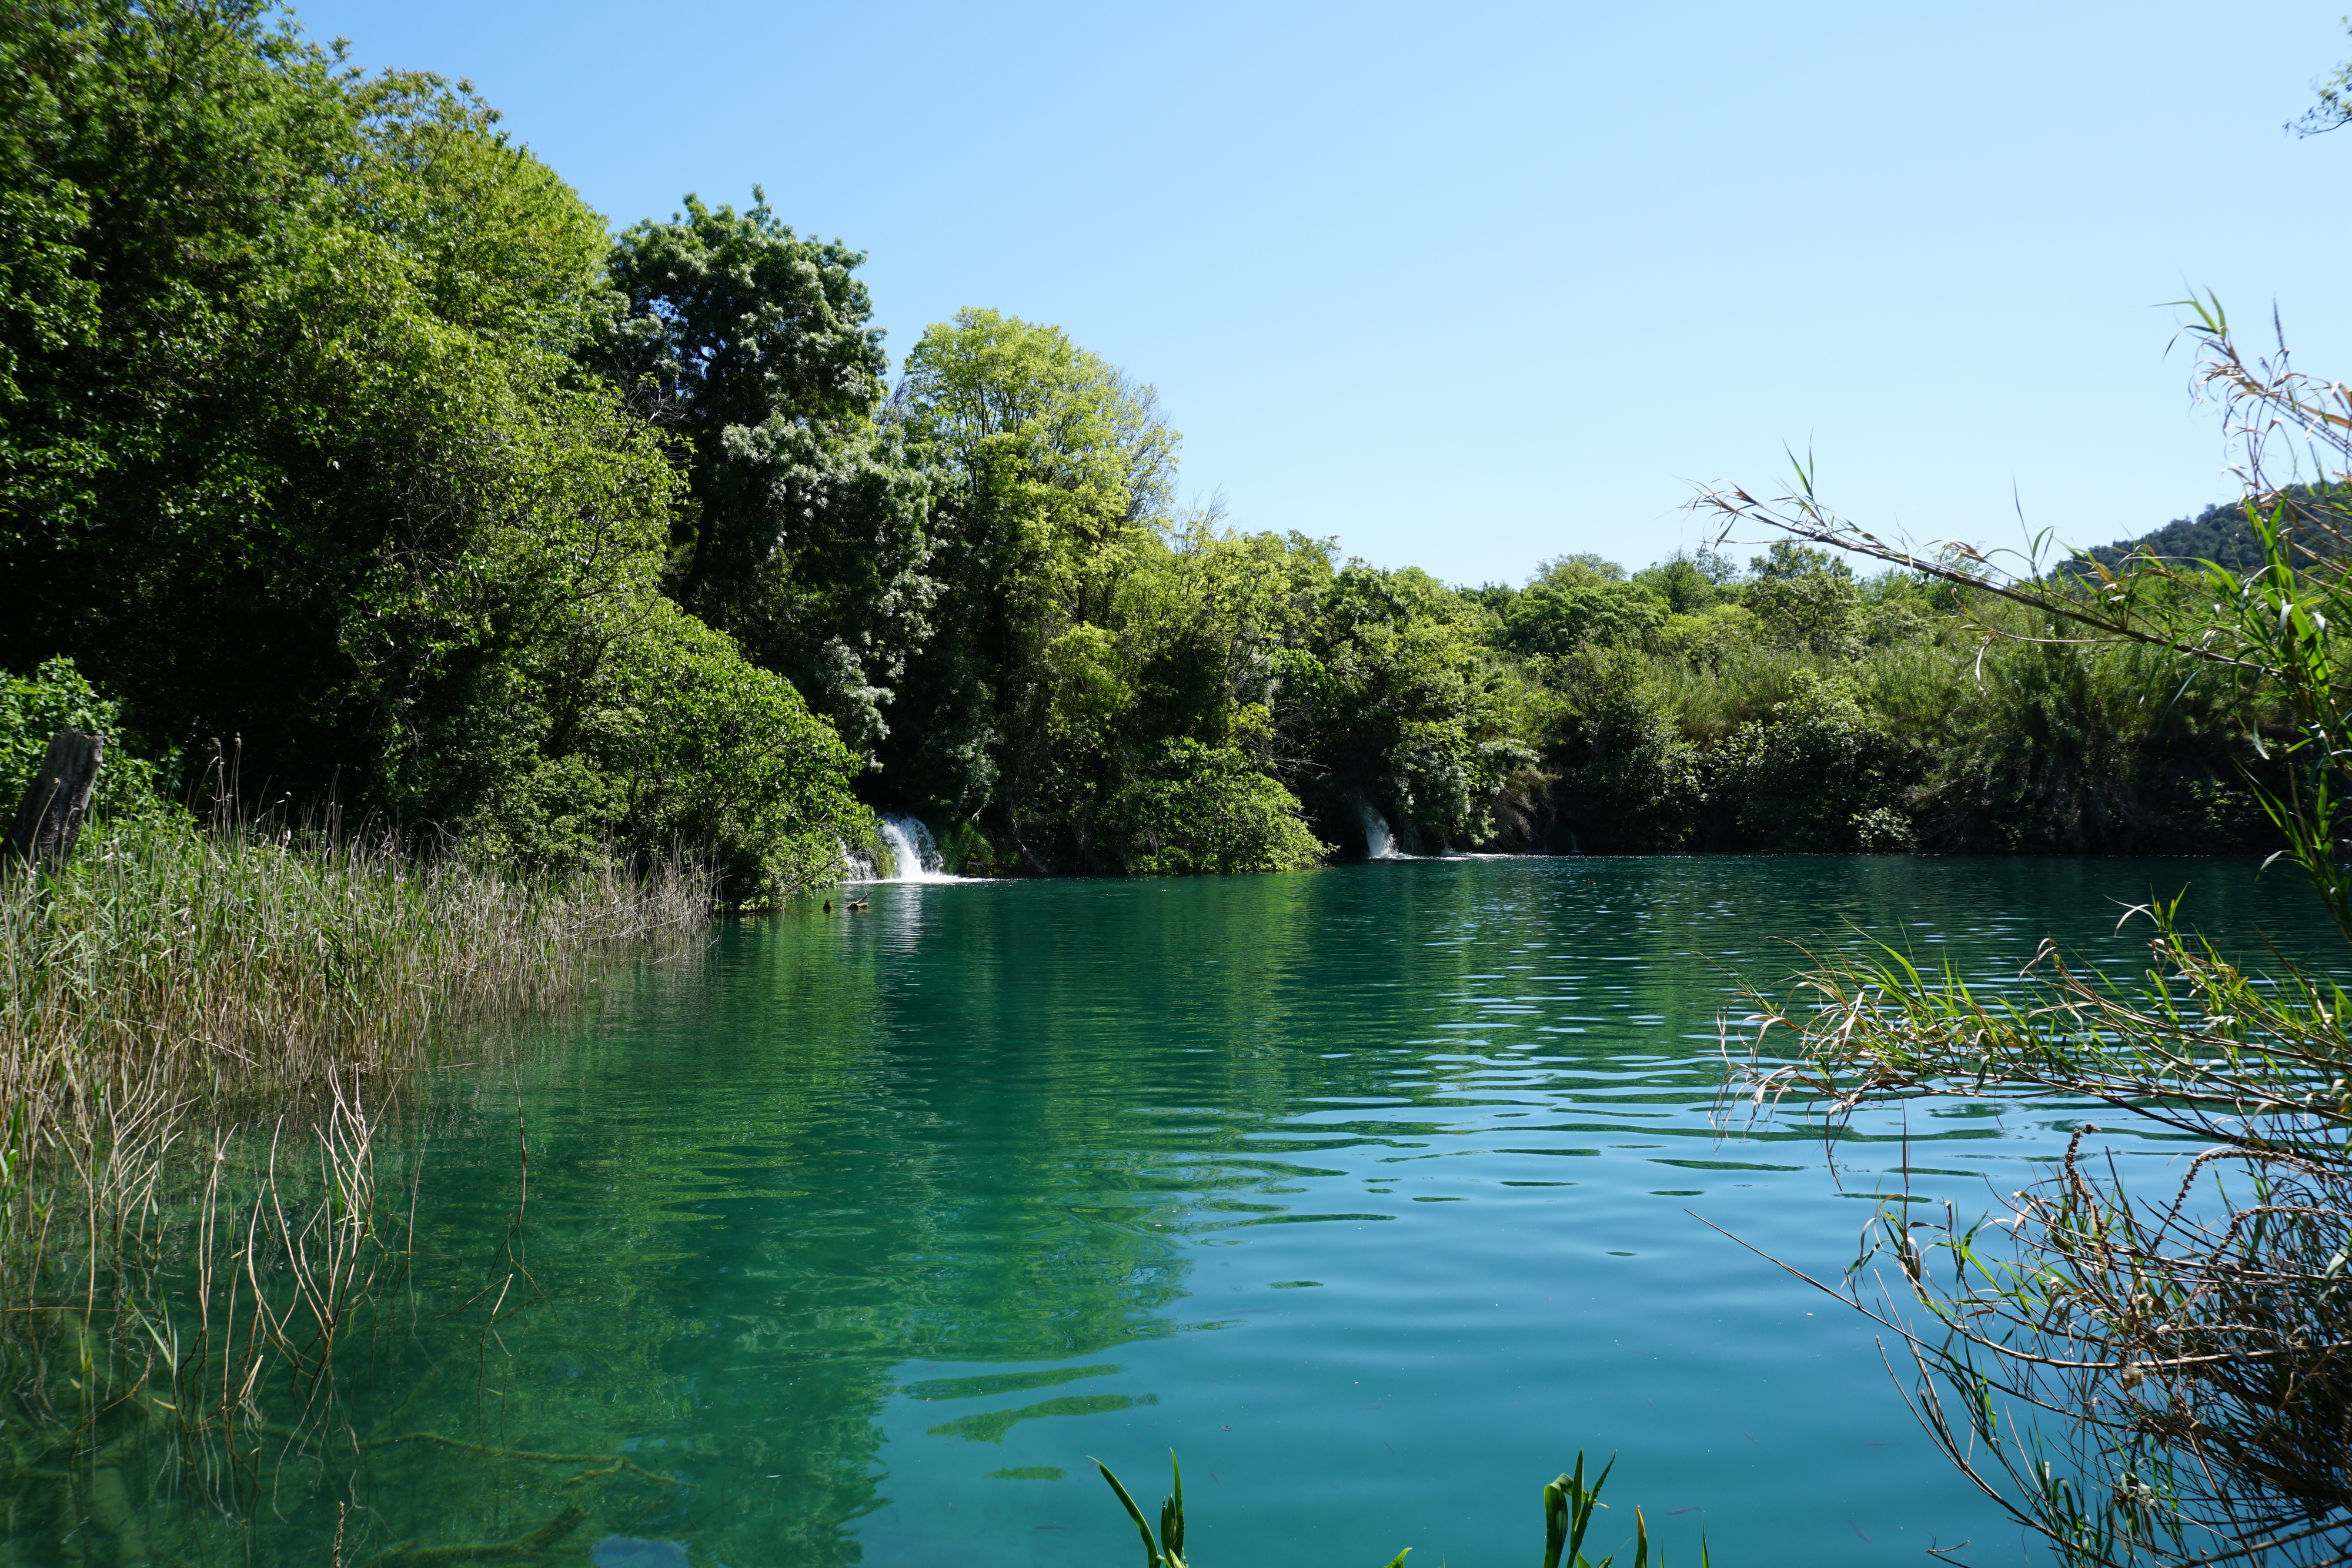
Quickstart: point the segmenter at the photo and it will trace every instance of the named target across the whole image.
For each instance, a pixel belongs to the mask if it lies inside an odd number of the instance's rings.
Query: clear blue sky
[[[1461,581],[1521,579],[1544,557],[1590,549],[1638,567],[1704,534],[1681,507],[1696,481],[1779,482],[1784,443],[1816,452],[1823,490],[1848,513],[1913,536],[2014,545],[2025,519],[2082,544],[2137,533],[2231,493],[2211,410],[2194,408],[2168,300],[2208,287],[2249,323],[2279,308],[2305,368],[2352,379],[2350,131],[2304,141],[2282,132],[2344,53],[2340,0],[2035,4],[1280,5],[670,4],[315,0],[299,14],[316,37],[348,36],[357,61],[470,77],[524,139],[616,225],[674,211],[683,192],[741,204],[758,182],[786,222],[868,251],[866,275],[895,355],[958,307],[983,304],[1050,323],[1156,385],[1184,437],[1184,492],[1224,494],[1235,526],[1337,535],[1348,551]]]

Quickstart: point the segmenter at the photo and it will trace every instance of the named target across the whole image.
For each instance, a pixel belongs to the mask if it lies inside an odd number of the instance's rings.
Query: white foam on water
[[[894,861],[893,875],[887,880],[902,883],[940,883],[965,880],[946,873],[942,857],[929,831],[919,820],[908,815],[887,814],[881,817],[879,835]]]

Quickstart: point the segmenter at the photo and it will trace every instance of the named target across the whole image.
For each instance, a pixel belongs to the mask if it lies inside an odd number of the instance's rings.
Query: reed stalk
[[[207,831],[162,818],[98,825],[64,868],[0,872],[0,1473],[11,1490],[9,1534],[43,1488],[60,1491],[37,1515],[79,1521],[103,1555],[142,1561],[148,1547],[132,1469],[152,1474],[161,1441],[195,1488],[226,1505],[257,1479],[259,1454],[311,1452],[335,1425],[335,1351],[404,1250],[395,1214],[404,1180],[383,1180],[374,1134],[404,1074],[431,1065],[478,1026],[570,1001],[620,956],[690,938],[708,924],[710,883],[686,864],[531,876],[455,856],[416,857],[389,841],[260,823],[217,822]]]
[[[555,1003],[576,993],[617,948],[699,930],[710,907],[708,882],[687,867],[664,865],[643,876],[612,864],[572,875],[515,875],[458,857],[411,857],[385,841],[247,826],[199,833],[167,822],[136,821],[100,828],[62,873],[0,875],[0,1159],[11,1174],[55,1151],[96,1146],[103,1125],[127,1135],[139,1123],[131,1107],[212,1102],[417,1067],[456,1030]]]

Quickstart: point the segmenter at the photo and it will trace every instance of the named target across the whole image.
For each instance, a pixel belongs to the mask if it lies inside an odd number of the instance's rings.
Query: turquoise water
[[[327,1449],[257,1466],[233,1552],[257,1563],[325,1563],[340,1500],[352,1564],[572,1523],[533,1560],[654,1564],[1105,1564],[1140,1550],[1088,1459],[1108,1460],[1150,1506],[1174,1448],[1185,1465],[1192,1561],[1210,1568],[1290,1565],[1528,1562],[1541,1547],[1538,1487],[1577,1454],[1619,1455],[1609,1523],[1627,1534],[1637,1501],[1683,1562],[1702,1531],[1726,1568],[1908,1562],[1965,1540],[1977,1564],[2042,1560],[1936,1456],[1913,1425],[1861,1322],[1693,1218],[1832,1279],[1887,1192],[1979,1207],[2041,1174],[2080,1108],[1948,1103],[1863,1121],[1836,1147],[1798,1123],[1717,1125],[1718,1015],[1736,975],[1771,978],[1790,967],[1784,938],[1848,939],[1857,925],[1998,980],[2050,933],[2128,968],[2146,938],[2114,930],[2119,904],[2191,884],[2190,913],[2207,929],[2317,939],[2293,883],[2217,862],[1676,858],[1418,862],[1243,880],[876,885],[868,911],[795,914],[728,926],[706,955],[621,976],[590,1012],[525,1043],[518,1063],[444,1073],[382,1135],[415,1157],[414,1263],[340,1364]],[[136,1480],[157,1561],[203,1510],[160,1473]],[[2172,1162],[2179,1143],[2125,1138],[2126,1161]]]

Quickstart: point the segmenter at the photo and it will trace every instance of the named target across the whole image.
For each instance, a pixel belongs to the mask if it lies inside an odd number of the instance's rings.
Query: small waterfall
[[[906,883],[946,882],[959,880],[945,872],[943,859],[929,831],[919,820],[908,815],[887,814],[881,817],[879,835],[895,862],[891,881]]]
[[[1359,809],[1366,841],[1367,858],[1375,861],[1403,859],[1397,851],[1394,836],[1382,815],[1369,801],[1359,799]]]

